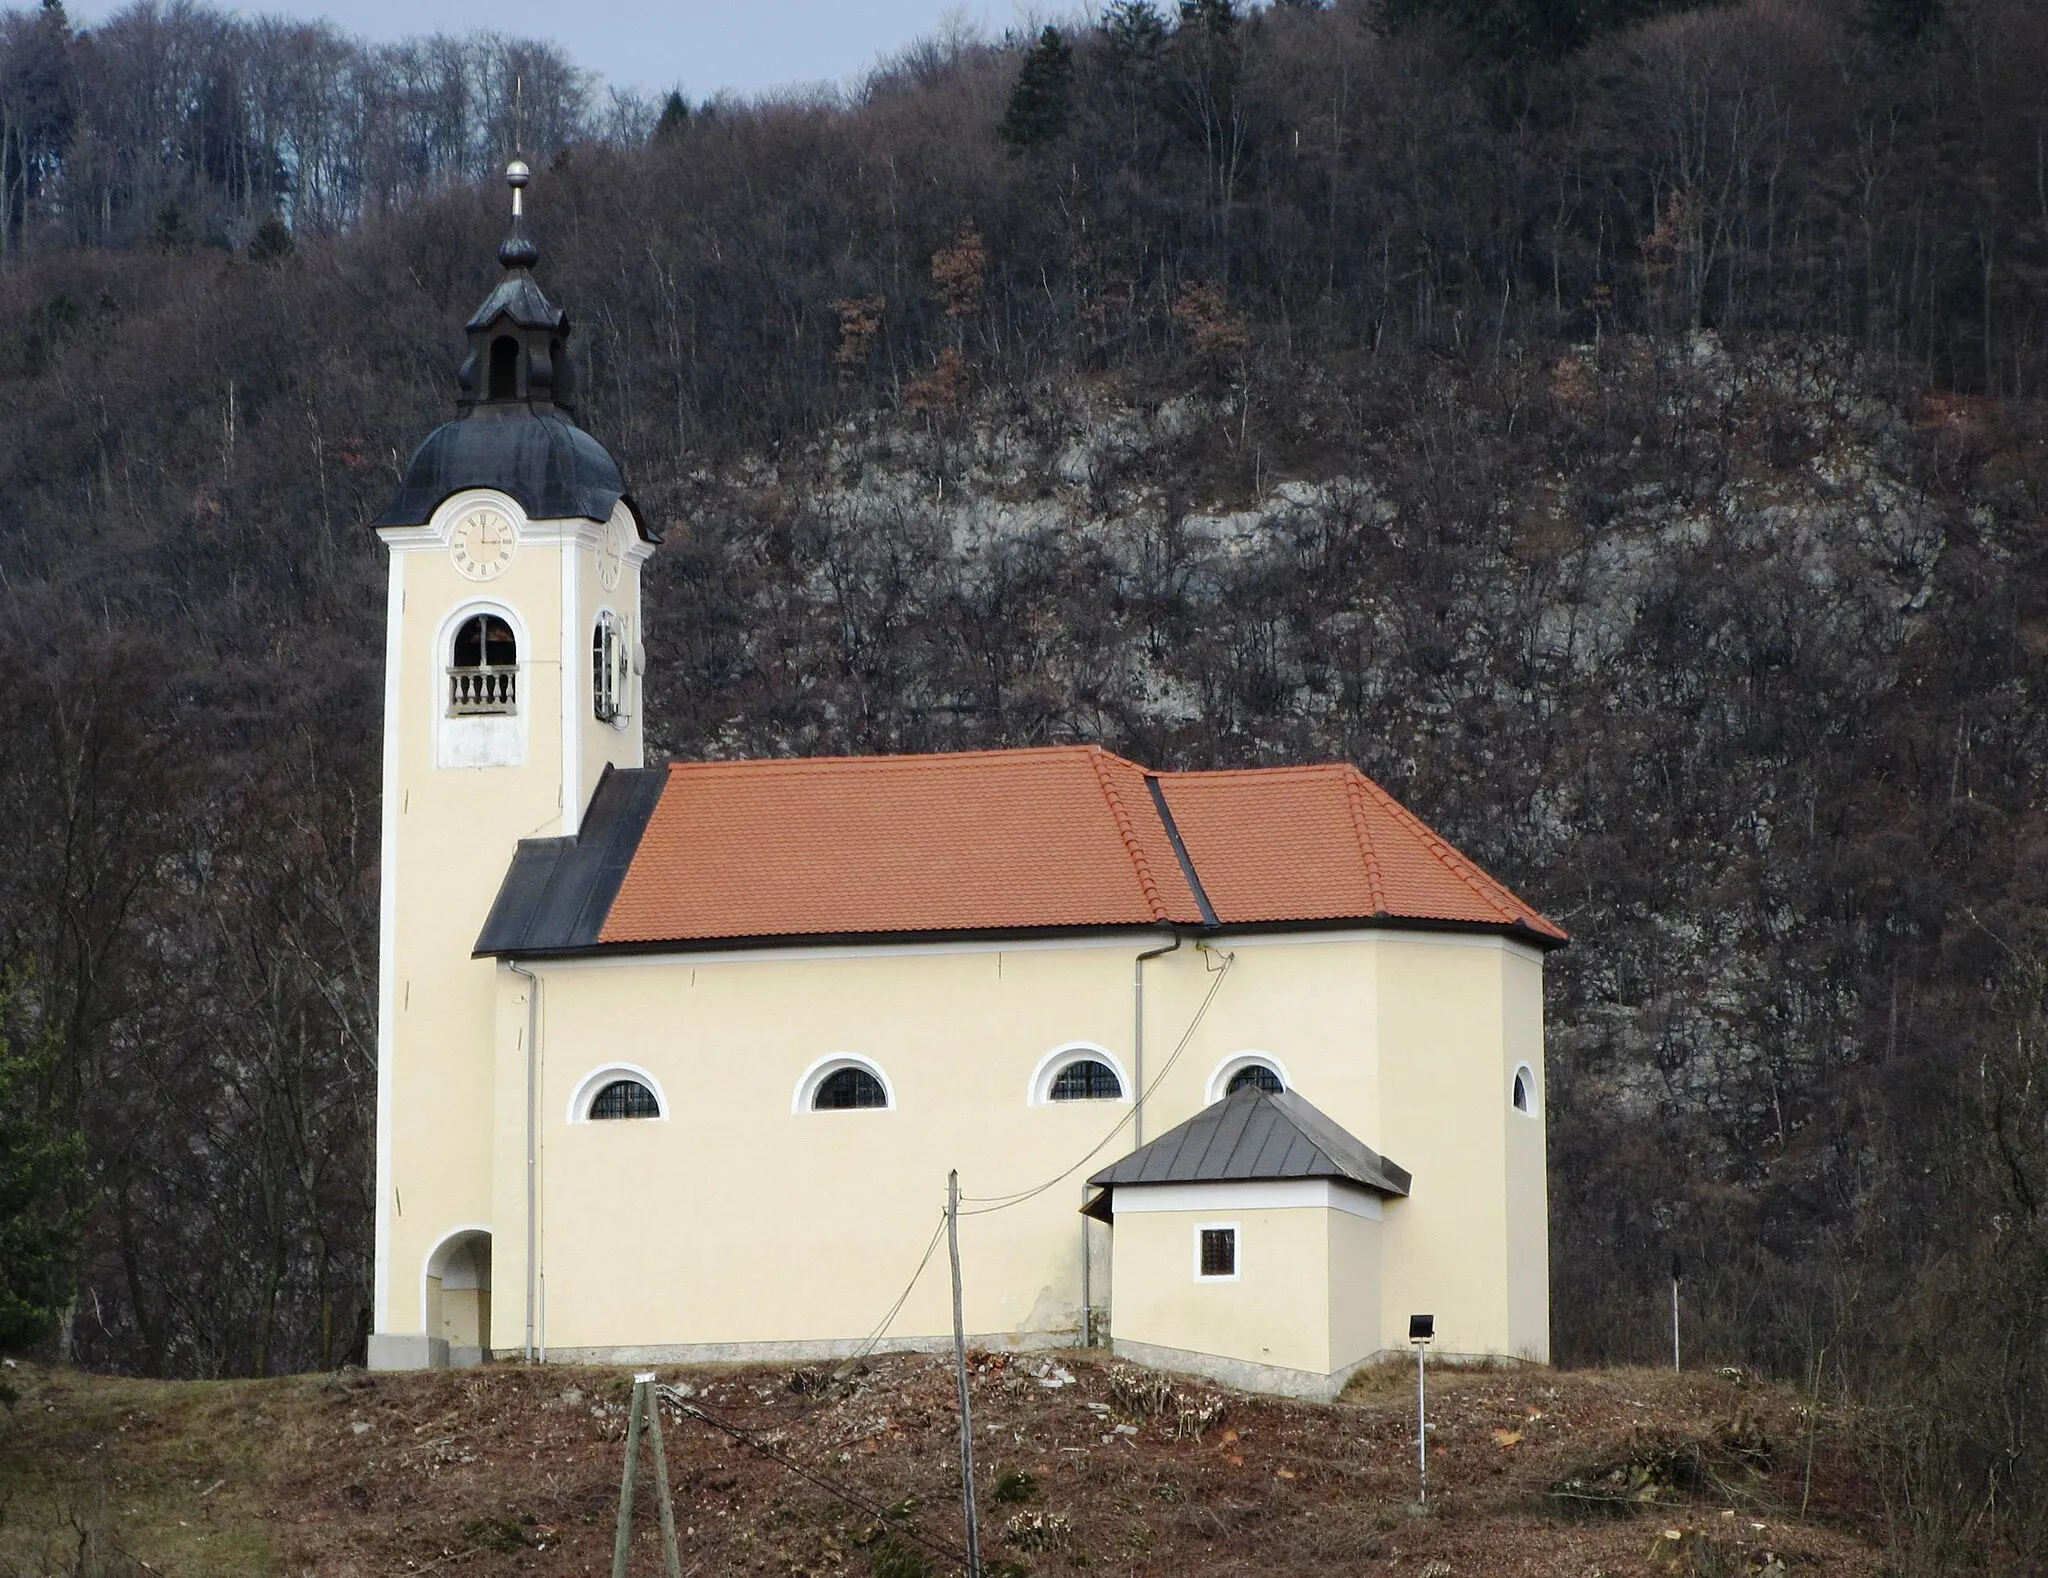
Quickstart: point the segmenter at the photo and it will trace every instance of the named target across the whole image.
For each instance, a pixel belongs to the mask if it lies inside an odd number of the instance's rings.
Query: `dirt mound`
[[[1881,1566],[1839,1420],[1808,1415],[1789,1393],[1732,1378],[1510,1369],[1431,1373],[1430,1502],[1416,1506],[1413,1371],[1398,1365],[1360,1377],[1338,1404],[1323,1406],[1251,1396],[1086,1355],[978,1356],[972,1375],[985,1561],[992,1578],[1103,1570],[1200,1578],[1257,1564],[1269,1572],[1390,1571],[1433,1574],[1863,1574]],[[468,1372],[165,1385],[23,1369],[21,1401],[0,1435],[0,1572],[365,1575],[460,1569],[464,1574],[607,1572],[632,1374],[627,1371],[500,1365]],[[955,1385],[945,1362],[922,1356],[882,1356],[855,1367],[663,1369],[661,1378],[725,1430],[670,1408],[663,1417],[686,1570],[798,1578],[929,1578],[955,1569],[959,1535]],[[651,1498],[642,1494],[634,1572],[659,1572]]]

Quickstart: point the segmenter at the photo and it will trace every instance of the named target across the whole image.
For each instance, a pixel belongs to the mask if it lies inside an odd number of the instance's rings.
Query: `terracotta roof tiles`
[[[567,871],[560,840],[524,844],[478,950],[546,952],[548,922],[511,911],[543,902],[585,917],[562,948],[826,937],[1203,925],[1210,910],[1216,924],[1440,922],[1522,932],[1543,945],[1564,942],[1565,933],[1481,870],[1349,765],[1159,774],[1094,746],[933,755],[687,763],[610,777],[593,802],[590,826],[602,820],[625,863],[614,894],[556,894],[545,872]],[[630,796],[630,816],[605,809]]]

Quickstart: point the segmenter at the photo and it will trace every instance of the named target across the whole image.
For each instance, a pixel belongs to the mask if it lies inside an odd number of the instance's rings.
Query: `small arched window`
[[[1532,1072],[1525,1064],[1516,1070],[1513,1080],[1511,1098],[1514,1110],[1527,1114],[1532,1113],[1534,1100]]]
[[[616,723],[625,716],[629,679],[629,654],[623,624],[609,609],[600,613],[593,631],[592,652],[593,713],[599,721]]]
[[[1119,1100],[1123,1095],[1122,1085],[1115,1070],[1101,1060],[1084,1058],[1067,1064],[1059,1073],[1051,1085],[1049,1099],[1054,1102],[1090,1100]]]
[[[1226,1086],[1225,1095],[1230,1096],[1247,1089],[1251,1089],[1275,1095],[1285,1090],[1284,1083],[1278,1073],[1268,1065],[1261,1063],[1250,1063],[1237,1070],[1230,1078]]]
[[[658,1118],[662,1116],[658,1099],[647,1085],[635,1079],[621,1078],[605,1084],[592,1100],[588,1114],[591,1120]]]
[[[451,651],[449,712],[453,715],[506,714],[516,710],[517,642],[509,622],[495,614],[478,614],[464,620],[455,633]]]
[[[887,1094],[880,1080],[867,1069],[856,1066],[845,1066],[834,1071],[817,1084],[811,1104],[814,1111],[884,1108],[889,1105]]]
[[[516,340],[509,336],[499,336],[491,343],[488,379],[488,398],[492,400],[511,400],[517,398],[517,373],[519,348]]]

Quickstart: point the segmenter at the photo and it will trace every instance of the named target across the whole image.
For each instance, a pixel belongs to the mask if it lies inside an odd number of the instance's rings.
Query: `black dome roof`
[[[506,173],[514,192],[513,231],[497,253],[505,275],[464,326],[470,347],[458,375],[460,416],[436,429],[412,456],[396,494],[374,527],[424,526],[446,498],[470,488],[490,488],[512,497],[534,520],[586,519],[603,523],[623,499],[643,540],[658,541],[625,491],[621,468],[607,450],[572,420],[572,367],[563,350],[571,325],[531,276],[539,251],[520,231],[520,190],[528,180],[525,164],[515,160]]]
[[[446,498],[469,488],[491,488],[509,495],[535,520],[582,518],[602,522],[624,498],[644,536],[654,541],[626,493],[620,466],[600,443],[560,413],[514,409],[485,416],[480,412],[444,423],[424,441],[409,462],[395,497],[373,524],[378,527],[424,525]]]

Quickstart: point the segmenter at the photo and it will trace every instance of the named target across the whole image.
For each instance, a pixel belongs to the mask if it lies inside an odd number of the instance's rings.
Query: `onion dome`
[[[423,525],[447,497],[470,488],[494,488],[517,501],[530,519],[607,519],[623,499],[647,541],[659,540],[638,515],[616,459],[573,421],[572,367],[564,351],[571,323],[532,277],[540,252],[523,231],[523,190],[531,175],[524,161],[513,160],[505,175],[513,195],[512,229],[497,251],[504,276],[467,322],[468,353],[457,375],[459,415],[433,432],[410,459],[396,495],[373,524],[377,527]]]

